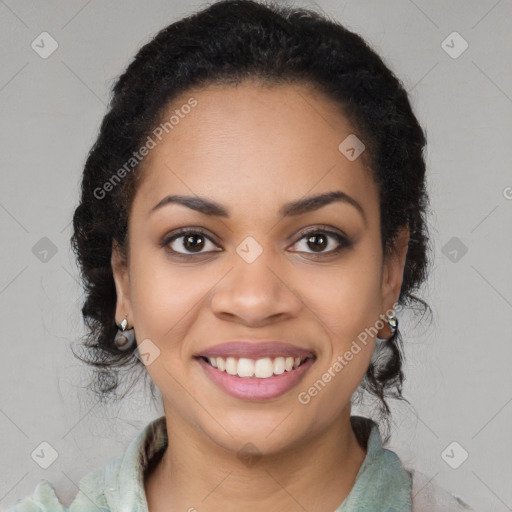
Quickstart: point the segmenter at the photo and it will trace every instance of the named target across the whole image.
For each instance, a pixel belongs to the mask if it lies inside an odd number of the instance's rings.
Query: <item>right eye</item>
[[[218,246],[210,239],[202,229],[183,228],[167,235],[166,235],[160,243],[161,247],[166,247],[166,250],[172,254],[178,255],[181,257],[192,257],[196,254],[203,254],[211,252],[216,252],[223,249],[204,250],[209,245],[214,248]]]

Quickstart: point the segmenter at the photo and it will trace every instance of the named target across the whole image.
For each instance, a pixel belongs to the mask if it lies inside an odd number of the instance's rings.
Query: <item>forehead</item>
[[[177,97],[167,109],[152,136],[155,144],[142,163],[142,177],[135,199],[134,208],[148,210],[164,196],[171,193],[214,197],[218,202],[229,204],[251,204],[280,203],[306,196],[336,190],[340,190],[358,198],[360,202],[374,203],[377,197],[375,185],[365,165],[367,161],[364,154],[352,161],[341,152],[339,146],[347,137],[353,136],[354,129],[343,114],[341,107],[310,86],[295,84],[264,85],[248,80],[236,86],[214,85],[189,90]]]

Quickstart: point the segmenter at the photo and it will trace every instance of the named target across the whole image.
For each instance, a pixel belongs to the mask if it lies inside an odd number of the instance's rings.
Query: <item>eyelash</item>
[[[339,245],[336,249],[330,251],[318,253],[310,252],[305,253],[315,258],[321,258],[327,256],[332,256],[353,245],[353,241],[338,233],[330,230],[325,226],[321,226],[308,229],[302,232],[299,238],[291,245],[295,245],[312,234],[323,234],[334,238]],[[211,251],[185,254],[166,247],[171,243],[180,238],[186,235],[201,235],[214,244],[215,243],[203,228],[192,228],[188,227],[179,229],[173,233],[166,236],[162,239],[159,245],[164,248],[173,256],[187,259],[194,258],[202,254],[207,254],[210,252],[221,252],[219,251]]]

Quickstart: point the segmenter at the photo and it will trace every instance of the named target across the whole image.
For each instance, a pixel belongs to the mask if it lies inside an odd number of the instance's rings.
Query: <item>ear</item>
[[[128,325],[134,325],[131,321],[132,315],[130,297],[130,281],[127,261],[122,254],[117,242],[114,239],[112,247],[111,265],[115,284],[117,299],[116,303],[115,322],[119,325],[126,315]]]
[[[384,256],[382,283],[382,299],[383,313],[393,308],[393,305],[398,301],[403,279],[403,275],[410,236],[409,230],[407,226],[403,226],[399,230],[396,236],[395,243],[395,249],[390,253]]]

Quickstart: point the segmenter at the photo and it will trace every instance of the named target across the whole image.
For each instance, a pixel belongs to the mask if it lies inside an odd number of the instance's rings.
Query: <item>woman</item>
[[[97,369],[96,390],[104,398],[117,389],[117,368],[134,365],[151,376],[151,389],[160,391],[165,415],[147,425],[121,456],[83,478],[73,503],[65,508],[47,480],[10,510],[93,511],[344,511],[469,510],[459,499],[420,480],[421,476],[403,466],[397,454],[384,448],[379,425],[384,428],[389,420],[388,397],[402,398],[401,340],[396,312],[415,303],[429,307],[413,294],[427,277],[428,264],[427,197],[425,187],[424,137],[401,83],[359,36],[311,11],[259,4],[250,0],[226,0],[168,26],[141,49],[114,87],[111,105],[85,166],[80,203],[75,212],[73,242],[87,294],[82,313],[90,330],[87,361]],[[374,419],[351,415],[351,403],[358,389],[364,389],[381,401]]]

